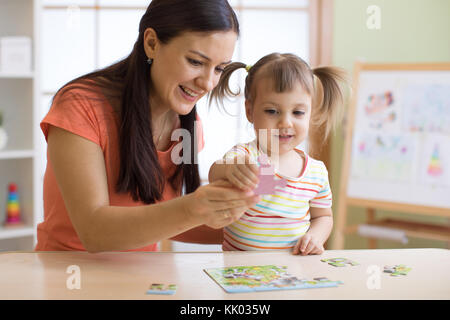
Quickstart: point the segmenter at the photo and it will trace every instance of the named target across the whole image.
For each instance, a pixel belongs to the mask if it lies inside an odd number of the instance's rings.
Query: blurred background
[[[42,185],[46,162],[46,143],[38,125],[49,109],[53,95],[65,83],[78,76],[109,65],[127,56],[137,38],[139,21],[150,1],[88,0],[69,1],[49,0],[0,0],[0,155],[0,222],[6,221],[19,209],[22,225],[0,227],[0,250],[30,250],[34,248],[37,224],[42,221]],[[332,64],[346,69],[351,77],[356,62],[389,63],[450,62],[450,43],[448,35],[450,28],[450,1],[444,0],[229,0],[238,15],[241,31],[233,60],[252,64],[265,54],[273,52],[290,52],[299,55],[313,67]],[[205,147],[199,156],[201,179],[206,184],[209,167],[237,142],[248,141],[255,137],[245,117],[243,96],[225,102],[226,113],[214,105],[208,106],[205,98],[198,104],[197,109],[204,125]],[[447,247],[449,242],[450,208],[448,214],[411,213],[377,210],[369,217],[376,218],[392,217],[443,227],[442,236],[437,238],[425,233],[409,237],[407,242],[369,238],[355,232],[346,233],[344,248],[348,249],[424,247]],[[316,158],[325,162],[328,168],[334,197],[333,207],[338,209],[346,122],[344,117],[344,122],[325,144],[320,143],[321,127],[312,129],[307,143],[301,146]],[[367,207],[348,207],[345,225],[355,225],[367,223]],[[220,246],[196,245],[165,241],[160,246],[167,250],[220,250]],[[233,80],[235,88],[243,88],[244,73],[238,73]],[[17,186],[17,197],[11,196],[11,183]],[[348,110],[351,101],[350,92],[345,106]],[[327,244],[330,249],[333,245],[332,236]],[[9,53],[10,60],[5,60]]]

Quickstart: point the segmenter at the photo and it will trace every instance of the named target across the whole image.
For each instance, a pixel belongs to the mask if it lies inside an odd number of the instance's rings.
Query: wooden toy
[[[23,225],[23,223],[21,217],[20,207],[19,202],[17,189],[17,185],[14,183],[10,183],[8,187],[8,196],[6,214],[6,219],[4,223],[5,228],[6,227],[11,226],[18,226]]]

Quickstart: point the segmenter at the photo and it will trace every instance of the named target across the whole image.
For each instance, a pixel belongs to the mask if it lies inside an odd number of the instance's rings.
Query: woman
[[[112,66],[83,76],[68,83],[56,94],[50,111],[40,125],[48,143],[48,161],[44,181],[44,222],[38,226],[38,242],[35,250],[57,251],[62,250],[85,250],[92,252],[130,250],[152,251],[157,249],[156,242],[168,238],[183,241],[206,243],[221,243],[221,233],[218,229],[238,219],[247,207],[257,202],[259,197],[232,188],[227,182],[223,181],[200,187],[195,151],[203,146],[201,130],[195,109],[196,102],[216,86],[224,67],[230,62],[239,30],[237,18],[226,0],[153,0],[141,20],[138,38],[130,55]],[[177,127],[191,132],[191,145],[198,144],[198,148],[190,148],[190,160],[176,166],[171,158],[176,142],[171,141],[172,133]],[[186,195],[179,197],[184,186]]]

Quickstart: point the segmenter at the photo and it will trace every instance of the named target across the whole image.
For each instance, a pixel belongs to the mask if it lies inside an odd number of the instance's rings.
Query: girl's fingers
[[[242,182],[242,179],[238,177],[239,175],[239,173],[234,173],[233,171],[228,177],[228,179],[234,186],[243,190],[247,189],[246,185]]]
[[[299,239],[294,247],[293,251],[293,255],[294,254],[296,255],[300,253],[300,247],[302,243],[302,241],[303,240]]]
[[[258,179],[259,171],[257,165],[250,164],[239,168],[246,176],[250,181],[251,182],[255,184],[258,183],[259,177]]]
[[[301,239],[300,252],[303,253],[304,253],[309,243],[311,238],[310,237],[310,236],[306,234],[307,235],[304,235]]]
[[[259,174],[259,167],[255,164],[249,164],[249,166],[248,166],[253,174],[253,175],[256,179],[257,181]]]
[[[246,169],[246,167],[242,167],[238,166],[237,171],[236,169],[233,173],[236,178],[239,179],[242,184],[246,187],[253,189],[256,185],[258,179],[257,178],[251,171]]]
[[[314,245],[313,241],[309,241],[308,245],[304,251],[303,254],[305,255],[309,255],[315,247],[315,243]]]

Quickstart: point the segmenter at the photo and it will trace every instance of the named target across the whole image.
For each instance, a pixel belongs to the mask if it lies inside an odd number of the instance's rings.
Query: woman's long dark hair
[[[161,200],[165,182],[164,174],[158,160],[157,151],[152,138],[152,126],[151,111],[149,107],[150,83],[150,71],[143,45],[144,39],[144,33],[147,28],[153,28],[162,44],[166,44],[172,39],[186,31],[201,32],[233,31],[239,34],[239,25],[236,15],[226,0],[153,0],[140,21],[138,38],[129,56],[113,65],[77,78],[64,85],[83,83],[95,81],[95,86],[107,92],[107,97],[120,101],[119,114],[120,112],[120,170],[116,188],[117,192],[129,192],[135,201],[139,200],[147,204]],[[191,147],[190,163],[184,162],[178,166],[169,181],[176,190],[179,190],[184,180],[186,194],[195,191],[200,185],[197,157],[194,153],[197,148]],[[196,117],[196,107],[187,115],[179,115],[181,128],[188,130],[191,135],[191,146],[197,143],[194,133],[194,128]]]

